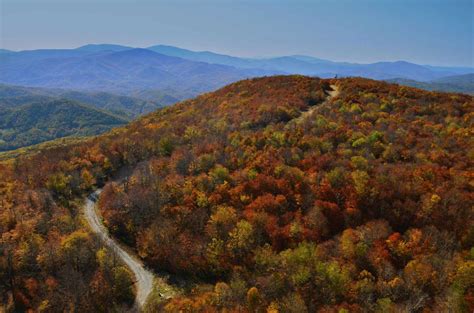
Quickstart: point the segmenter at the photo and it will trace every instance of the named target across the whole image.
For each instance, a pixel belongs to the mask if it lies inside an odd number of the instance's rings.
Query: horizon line
[[[104,45],[119,46],[132,49],[144,49],[149,50],[149,48],[156,46],[163,46],[181,49],[196,53],[210,53],[243,59],[255,59],[260,60],[285,57],[291,57],[300,56],[316,58],[325,61],[337,63],[345,63],[357,65],[367,65],[379,63],[392,63],[403,62],[410,63],[415,65],[424,66],[440,67],[465,69],[466,68],[474,70],[474,64],[468,65],[452,65],[426,64],[417,63],[408,60],[400,59],[384,59],[373,62],[364,63],[364,62],[341,60],[326,59],[321,57],[303,53],[296,53],[284,55],[262,56],[253,56],[247,57],[208,50],[194,50],[168,44],[159,43],[144,47],[130,46],[125,44],[111,43],[88,43],[76,47],[60,48],[59,47],[53,48],[39,48],[15,50],[6,48],[0,46],[0,50],[16,53],[41,50],[76,50],[88,46],[99,46]]]

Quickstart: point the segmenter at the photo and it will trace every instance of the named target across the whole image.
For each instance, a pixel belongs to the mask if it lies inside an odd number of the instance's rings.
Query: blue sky
[[[473,66],[474,14],[472,0],[256,0],[252,1],[208,0],[176,0],[170,1],[146,0],[0,0],[0,47],[15,50],[45,48],[70,48],[89,43],[114,43],[142,47],[158,44],[167,44],[195,50],[208,50],[239,56],[267,56],[304,54],[332,60],[368,63],[378,61],[405,60],[422,64],[465,66]]]

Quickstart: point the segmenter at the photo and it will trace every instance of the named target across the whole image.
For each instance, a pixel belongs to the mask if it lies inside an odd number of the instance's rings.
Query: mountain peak
[[[184,61],[185,60],[179,58],[162,54],[143,48],[130,48],[130,49],[119,51],[113,52],[107,56],[114,57],[123,57],[135,59],[140,59],[144,61],[151,58],[156,59],[154,58],[159,58],[162,60],[180,60]]]
[[[131,47],[113,44],[88,44],[83,46],[82,46],[75,49],[76,50],[92,52],[111,51],[121,51],[130,49],[134,49]]]

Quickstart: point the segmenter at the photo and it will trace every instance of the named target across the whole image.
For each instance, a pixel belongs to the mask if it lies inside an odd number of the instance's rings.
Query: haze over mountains
[[[196,61],[228,65],[243,68],[255,68],[285,72],[289,74],[298,74],[323,77],[346,76],[358,76],[376,79],[405,78],[423,81],[430,80],[450,75],[470,73],[474,72],[473,68],[436,67],[419,65],[403,61],[391,62],[380,62],[369,64],[362,64],[343,62],[335,62],[308,56],[297,55],[258,59],[248,59],[229,56],[206,51],[199,52],[163,45],[158,45],[147,48],[149,49],[164,54],[183,58]]]
[[[145,49],[134,48],[117,50],[107,45],[102,49],[98,47],[85,47],[69,50],[39,50],[0,54],[0,82],[11,84],[27,86],[116,92],[115,93],[128,95],[141,90],[152,90],[157,89],[184,97],[190,97],[206,91],[212,90],[234,81],[249,77],[275,74],[275,71],[244,69],[238,69],[228,66],[191,61],[161,54]]]
[[[256,59],[235,57],[206,51],[198,52],[165,45],[152,46],[146,49],[107,44],[81,46],[76,49],[46,49],[16,52],[5,50],[0,54],[0,83],[40,87],[107,91],[127,95],[146,90],[157,90],[179,99],[191,97],[203,92],[210,91],[227,84],[244,78],[277,74],[298,74],[323,77],[346,76],[358,76],[382,80],[399,78],[420,81],[429,81],[445,77],[473,73],[474,68],[427,66],[402,61],[361,64],[329,61],[308,56],[298,55]]]
[[[423,82],[408,79],[398,78],[386,80],[389,82],[418,88],[433,91],[455,92],[460,93],[470,94],[474,94],[474,74],[462,74],[464,75],[449,76],[436,79],[431,81]]]

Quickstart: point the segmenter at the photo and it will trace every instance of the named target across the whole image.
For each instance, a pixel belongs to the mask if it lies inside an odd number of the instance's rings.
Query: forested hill
[[[391,79],[386,81],[392,83],[396,83],[402,85],[414,87],[427,90],[436,91],[452,92],[463,93],[473,95],[474,93],[474,74],[466,74],[462,75],[452,76],[445,77],[430,81],[426,82],[422,82],[406,79]]]
[[[126,184],[106,183],[100,201],[100,208],[111,234],[134,248],[149,267],[203,282],[183,290],[182,296],[165,301],[158,297],[150,299],[147,310],[213,312],[225,310],[247,312],[328,312],[401,311],[468,312],[473,310],[474,229],[472,175],[474,102],[468,95],[431,92],[364,79],[323,80],[300,76],[278,76],[240,81],[216,91],[152,113],[124,127],[75,146],[46,150],[29,158],[20,158],[0,169],[0,194],[7,209],[0,211],[2,242],[0,289],[6,304],[36,310],[43,305],[55,310],[74,307],[91,311],[121,306],[130,299],[130,282],[120,266],[108,264],[84,226],[73,200],[84,195],[124,167],[134,169]]]
[[[63,99],[39,98],[35,97],[40,100],[16,107],[7,107],[0,104],[0,151],[10,150],[39,143],[58,138],[69,136],[87,136],[99,134],[118,126],[125,124],[128,120],[123,117],[117,116],[111,113],[93,108],[75,101]]]
[[[149,112],[154,111],[158,108],[178,102],[178,99],[158,92],[153,94],[155,100],[146,100],[102,92],[91,92],[57,89],[38,88],[15,86],[0,84],[0,106],[13,108],[22,105],[34,102],[50,100],[66,99],[78,101],[101,110],[105,110],[113,114],[128,118],[133,118]]]

